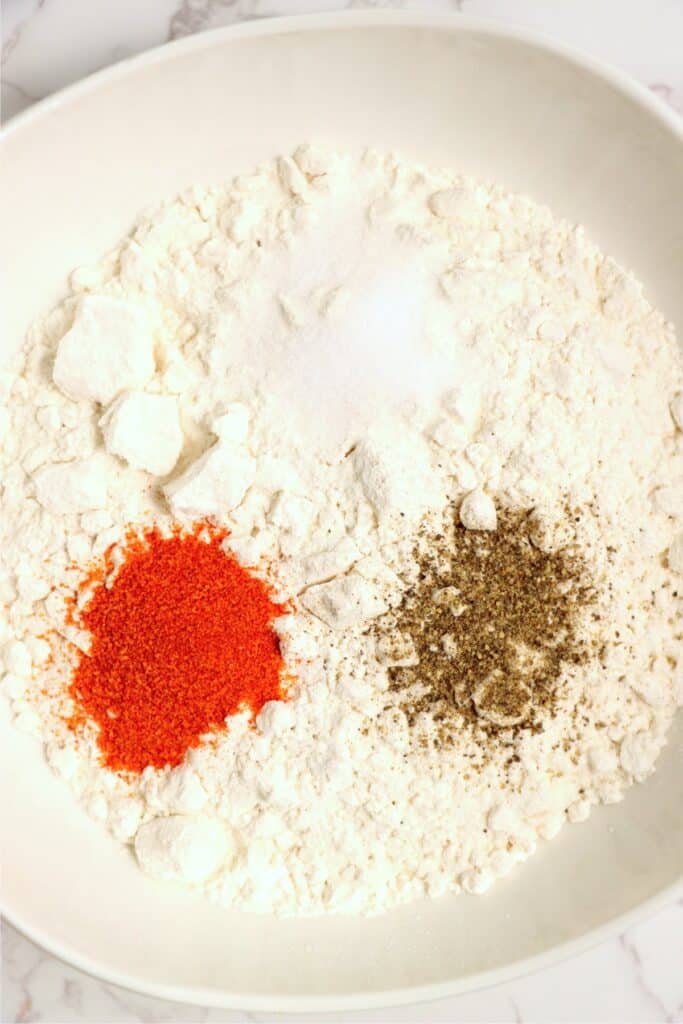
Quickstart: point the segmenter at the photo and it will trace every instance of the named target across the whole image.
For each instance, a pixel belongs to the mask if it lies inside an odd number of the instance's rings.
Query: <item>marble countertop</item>
[[[680,56],[683,33],[683,0],[488,0],[3,0],[2,117],[4,121],[54,91],[120,59],[181,36],[250,18],[357,7],[411,7],[484,16],[525,25],[577,46],[622,67],[683,114],[683,63]],[[319,1015],[317,1020],[505,1022],[683,1022],[683,900],[667,908],[613,940],[560,965],[492,989],[419,1006],[354,1013]],[[137,995],[88,977],[47,954],[7,925],[2,926],[2,1022],[200,1022],[294,1020],[292,1016],[226,1011],[172,1003]]]

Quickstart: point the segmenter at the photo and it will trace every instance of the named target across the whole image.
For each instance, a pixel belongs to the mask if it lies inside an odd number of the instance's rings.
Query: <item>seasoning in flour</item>
[[[683,364],[671,323],[652,307],[637,280],[598,249],[581,227],[493,184],[377,151],[360,154],[304,145],[229,181],[196,185],[154,207],[98,264],[74,269],[62,303],[38,319],[0,377],[0,690],[18,728],[38,738],[49,767],[116,842],[130,844],[144,873],[204,892],[218,907],[280,914],[371,913],[444,892],[482,892],[568,823],[584,821],[600,803],[614,803],[653,772],[683,693],[681,578],[683,571]],[[193,543],[167,545],[175,523],[207,522],[228,533],[234,586],[215,591],[216,572],[227,561],[206,534],[201,565],[192,564]],[[427,609],[430,627],[447,618],[434,649],[417,651],[410,620],[417,615],[420,565],[442,604]],[[268,564],[297,609],[270,622],[270,599],[238,567]],[[158,526],[159,573],[130,549],[130,523],[140,533]],[[64,599],[109,549],[112,563],[79,596],[73,624],[65,619]],[[549,534],[538,537],[535,515],[511,527],[500,505],[543,508]],[[227,613],[229,643],[245,642],[228,678],[221,643]],[[151,613],[123,636],[125,578],[133,611]],[[434,539],[457,499],[463,530]],[[206,596],[195,609],[184,597],[183,567]],[[580,523],[561,512],[568,492],[582,507]],[[241,697],[249,708],[222,728],[223,716]],[[429,685],[407,685],[423,673],[418,656],[435,670]],[[72,692],[74,666],[83,662],[78,677],[89,712]],[[292,674],[297,686],[256,710]],[[502,644],[486,628],[497,623],[515,643]],[[566,655],[555,676],[553,640]],[[413,605],[399,608],[406,588],[414,584]],[[249,657],[267,649],[266,672]],[[84,727],[69,728],[75,702]],[[116,771],[109,764],[140,765],[145,771]],[[517,553],[505,567],[503,541]],[[516,580],[521,604],[507,600]]]
[[[95,583],[94,593],[79,616],[79,623],[92,637],[90,652],[80,652],[70,691],[76,705],[74,726],[86,718],[98,723],[98,743],[105,764],[113,770],[139,772],[148,766],[178,765],[205,734],[224,728],[226,717],[246,707],[256,715],[266,702],[283,698],[282,659],[272,621],[285,610],[271,599],[265,584],[250,573],[220,547],[226,532],[199,523],[193,532],[164,536],[154,527],[140,537],[130,537],[122,564],[112,579],[113,562],[95,569],[84,585]]]
[[[502,729],[538,728],[544,718],[554,713],[564,667],[585,663],[591,650],[581,636],[581,612],[592,600],[592,588],[581,555],[570,547],[547,552],[532,541],[537,529],[533,513],[506,510],[499,514],[497,530],[467,530],[454,517],[442,534],[421,536],[415,553],[420,565],[416,584],[407,591],[399,608],[382,618],[375,630],[380,659],[388,666],[390,685],[411,721],[421,712],[429,712],[438,723],[471,722],[491,735]]]

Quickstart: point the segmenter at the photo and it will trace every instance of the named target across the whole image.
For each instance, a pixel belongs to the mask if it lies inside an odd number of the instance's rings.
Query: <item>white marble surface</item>
[[[625,69],[683,113],[683,0],[15,0],[13,0],[3,0],[2,113],[3,121],[50,93],[124,57],[187,34],[249,18],[351,7],[418,7],[438,11],[464,12],[523,24],[580,47]],[[505,1022],[683,1022],[683,900],[615,939],[561,965],[493,989],[420,1006],[381,1011],[322,1015],[319,1020]],[[291,1016],[212,1010],[139,996],[85,976],[37,948],[9,926],[2,927],[2,1022],[194,1022],[294,1020]]]

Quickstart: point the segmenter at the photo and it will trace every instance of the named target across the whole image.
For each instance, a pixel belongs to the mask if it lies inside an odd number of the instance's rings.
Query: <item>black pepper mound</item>
[[[428,712],[440,727],[440,739],[447,740],[449,724],[473,723],[490,735],[505,730],[538,729],[555,711],[560,681],[568,666],[584,664],[591,655],[590,644],[581,636],[582,611],[595,600],[586,565],[574,545],[549,552],[534,544],[538,531],[533,512],[502,511],[496,531],[467,531],[455,518],[444,534],[420,536],[415,552],[419,568],[416,582],[406,593],[400,606],[377,621],[374,630],[379,658],[387,665],[390,685],[411,725],[421,712]]]

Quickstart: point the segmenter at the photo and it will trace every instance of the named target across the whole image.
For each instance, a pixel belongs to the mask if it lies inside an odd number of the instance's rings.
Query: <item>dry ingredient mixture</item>
[[[101,264],[74,271],[67,299],[30,329],[23,352],[2,375],[0,532],[1,684],[19,727],[37,738],[50,765],[83,804],[155,877],[192,886],[223,905],[288,914],[377,912],[407,900],[454,891],[482,892],[568,822],[577,823],[651,774],[683,692],[681,589],[683,582],[683,371],[672,328],[647,302],[638,283],[571,226],[530,200],[462,176],[370,151],[360,156],[304,146],[220,187],[192,190],[150,212]]]

